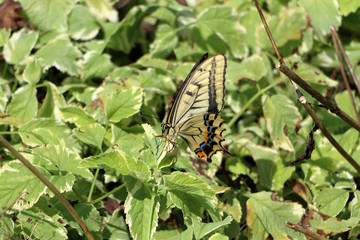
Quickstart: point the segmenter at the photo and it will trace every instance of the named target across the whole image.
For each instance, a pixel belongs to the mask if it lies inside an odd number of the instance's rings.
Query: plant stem
[[[125,184],[121,185],[117,187],[111,191],[107,193],[95,200],[90,203],[93,204],[94,204],[100,201],[114,193],[120,190],[125,187]]]
[[[268,90],[278,84],[278,82],[277,82],[270,85],[263,89],[259,89],[259,90],[244,106],[230,121],[227,125],[228,128],[231,128],[233,125],[241,116],[247,109],[257,98],[263,94]]]
[[[47,178],[43,175],[26,159],[16,150],[14,149],[8,141],[1,136],[0,137],[0,143],[6,148],[18,159],[41,181],[49,188],[62,203],[80,226],[83,230],[87,238],[91,240],[95,240],[94,239],[92,235],[83,221],[72,206],[67,200]]]
[[[88,197],[87,202],[90,202],[92,197],[93,192],[95,185],[99,172],[100,169],[99,168],[97,169],[96,170],[93,180],[89,193]]]

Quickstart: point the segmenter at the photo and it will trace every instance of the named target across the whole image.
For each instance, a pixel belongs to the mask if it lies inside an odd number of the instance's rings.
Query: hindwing
[[[184,123],[179,123],[178,133],[188,144],[191,149],[201,158],[205,159],[209,162],[211,162],[211,158],[214,153],[221,150],[226,151],[221,144],[224,139],[222,136],[222,134],[225,129],[223,125],[224,121],[220,118],[221,117],[217,114],[208,113],[203,116],[196,116],[186,120]]]

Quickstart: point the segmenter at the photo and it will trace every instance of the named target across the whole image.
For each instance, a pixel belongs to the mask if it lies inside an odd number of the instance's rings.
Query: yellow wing
[[[225,87],[224,88],[225,80],[226,66],[227,64],[225,55],[219,54],[215,55],[207,59],[207,54],[205,54],[192,69],[180,89],[166,122],[174,128],[181,120],[190,118],[196,115],[203,115],[207,113],[218,113],[222,110],[224,105]]]
[[[170,152],[174,150],[177,136],[180,135],[188,144],[193,151],[200,157],[205,159],[210,162],[213,154],[219,150],[226,151],[221,144],[224,139],[221,134],[225,130],[223,126],[224,121],[217,114],[223,109],[225,93],[225,78],[227,62],[225,55],[218,54],[208,58],[206,53],[195,65],[187,77],[180,89],[168,116],[166,123],[162,125],[162,132],[166,140],[165,151]]]
[[[219,151],[223,151],[227,152],[223,147],[221,143],[224,141],[222,134],[225,129],[223,125],[224,121],[220,117],[218,114],[209,113],[202,116],[199,115],[195,117],[188,119],[183,122],[179,123],[178,133],[188,144],[191,149],[201,158],[205,159],[210,163],[212,155]]]

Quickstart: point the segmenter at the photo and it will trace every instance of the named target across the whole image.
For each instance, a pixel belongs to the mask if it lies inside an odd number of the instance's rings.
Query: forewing
[[[187,77],[180,89],[170,113],[167,123],[171,124],[172,126],[176,126],[179,122],[197,115],[203,115],[207,113],[212,113],[216,114],[220,112],[224,105],[225,85],[225,77],[227,61],[225,56],[221,54],[218,54],[208,58],[206,53],[194,67]]]

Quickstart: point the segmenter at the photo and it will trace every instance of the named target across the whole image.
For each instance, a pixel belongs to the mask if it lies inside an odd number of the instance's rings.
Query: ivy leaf
[[[43,212],[33,209],[28,209],[30,210],[21,211],[21,214],[18,215],[18,221],[22,222],[22,227],[24,231],[33,237],[38,239],[42,238],[49,239],[66,239],[68,233],[64,225],[48,216]]]
[[[73,132],[76,137],[81,141],[87,144],[88,144],[92,145],[96,147],[100,150],[102,149],[102,144],[105,134],[106,131],[104,127],[98,123],[93,123],[89,125],[81,128],[74,129]]]
[[[204,239],[205,236],[209,236],[209,234],[213,232],[222,227],[230,224],[232,220],[231,216],[227,216],[223,221],[208,223],[203,223],[194,218],[192,218],[192,226],[195,237],[195,239]]]
[[[346,203],[349,197],[349,193],[348,190],[335,188],[327,188],[319,191],[318,191],[314,197],[314,202],[315,204],[322,213],[332,216],[336,216],[339,212],[343,210]]]
[[[41,75],[41,68],[39,63],[35,60],[33,61],[32,61],[27,65],[26,66],[22,75],[24,80],[28,83],[32,85],[36,84],[40,79]]]
[[[18,88],[16,92],[13,95],[13,97],[11,103],[9,104],[8,111],[11,117],[14,117],[23,121],[23,122],[27,122],[31,120],[36,116],[38,107],[38,104],[36,96],[36,89],[34,86],[30,85],[25,85],[22,87]]]
[[[24,12],[32,26],[34,26],[38,29],[42,31],[56,30],[60,32],[63,32],[67,30],[67,17],[73,6],[73,3],[69,3],[72,1],[52,0],[51,2],[39,0],[20,0]]]
[[[86,80],[94,78],[105,78],[110,72],[113,68],[114,67],[112,61],[111,63],[111,59],[110,55],[106,54],[100,54],[94,51],[90,51],[84,55],[84,67],[81,74],[82,79]]]
[[[105,96],[103,100],[105,107],[105,114],[110,122],[119,122],[121,119],[129,117],[138,112],[140,109],[142,101],[143,90],[140,88],[132,88],[130,89],[124,89],[117,92],[113,94]]]
[[[276,148],[281,148],[290,152],[294,151],[294,148],[288,136],[287,136],[289,132],[293,132],[296,124],[298,120],[300,120],[301,116],[293,102],[285,96],[277,94],[270,97],[264,96],[262,100],[264,115],[266,121],[266,125],[271,137],[273,143]]]
[[[304,212],[304,210],[301,205],[296,203],[290,202],[284,202],[271,200],[271,192],[258,192],[260,193],[248,194],[249,199],[246,204],[247,206],[247,214],[246,221],[248,226],[251,230],[252,234],[250,239],[266,239],[269,233],[274,239],[281,240],[290,240],[289,235],[293,238],[306,240],[303,234],[298,233],[291,229],[285,227],[285,222],[299,222]]]
[[[158,27],[156,37],[152,44],[150,46],[150,53],[152,57],[157,58],[165,58],[170,54],[171,54],[174,49],[177,45],[178,44],[178,40],[177,31],[168,25],[163,24]]]
[[[97,122],[81,108],[77,106],[70,106],[68,107],[64,107],[60,108],[61,116],[62,114],[62,119],[68,122],[74,123],[76,126],[80,128],[90,126],[88,125],[93,124]]]
[[[23,142],[28,145],[34,147],[41,145],[47,144],[54,145],[58,145],[65,144],[65,147],[74,151],[77,152],[79,151],[79,144],[75,143],[75,139],[71,136],[69,128],[65,125],[53,119],[39,118],[41,119],[34,119],[21,126],[19,130],[20,137],[21,137]]]
[[[115,240],[116,239],[130,240],[128,229],[124,220],[123,214],[120,213],[120,209],[116,209],[113,213],[105,228],[103,232],[104,234],[104,238],[109,239]]]
[[[46,190],[46,186],[27,168],[18,160],[14,160],[4,165],[0,170],[0,205],[1,209],[5,209],[13,201],[19,197],[24,190],[26,192],[23,198],[27,201],[22,207],[23,210],[32,206]],[[49,172],[40,166],[34,165],[43,175],[49,179],[51,176]],[[14,206],[15,210],[19,205]]]
[[[155,232],[158,222],[158,214],[160,206],[159,197],[157,193],[152,190],[154,188],[149,184],[145,183],[138,179],[132,176],[126,175],[128,176],[124,176],[124,180],[127,187],[129,193],[125,202],[126,223],[128,224],[131,234],[134,239],[146,239],[150,240]]]
[[[246,139],[243,143],[244,148],[246,148],[249,152],[255,161],[257,166],[257,172],[258,170],[260,184],[270,189],[274,190],[278,190],[282,189],[284,184],[291,175],[295,168],[293,167],[285,167],[283,162],[279,155],[279,154],[276,150],[263,146],[254,144]]]
[[[62,145],[47,145],[43,147],[34,148],[33,153],[46,161],[48,165],[42,165],[48,169],[50,164],[52,167],[56,167],[57,171],[59,172],[58,175],[61,175],[66,172],[75,174],[80,176],[84,178],[89,178],[93,176],[88,169],[79,167],[82,160],[79,155],[71,150],[66,148]],[[54,169],[52,172],[56,171]]]
[[[61,119],[60,112],[59,108],[66,106],[66,102],[63,95],[62,94],[55,84],[54,84],[50,82],[46,82],[47,85],[47,89],[46,96],[43,102],[41,107],[38,112],[38,117],[43,118],[54,118],[59,120]]]
[[[5,60],[9,63],[14,64],[19,64],[23,59],[29,55],[35,44],[38,38],[39,33],[36,31],[32,31],[25,28],[23,28],[23,29],[19,31],[14,33],[9,40],[5,43],[3,52]]]
[[[73,39],[80,40],[89,40],[95,37],[98,33],[100,28],[95,19],[91,14],[88,8],[85,7],[81,5],[76,5],[72,10],[69,16],[68,23],[69,21],[69,27],[68,34],[70,34]]]
[[[207,210],[210,215],[214,221],[220,221],[220,215],[218,210],[216,206],[216,199],[215,194],[209,186],[203,180],[193,174],[187,173],[178,172],[174,172],[170,175],[164,176],[165,185],[169,192],[170,196],[172,200],[178,208],[182,210],[185,215],[190,216],[196,217],[201,217],[203,209]]]
[[[243,30],[237,25],[235,25],[236,20],[232,13],[232,7],[217,6],[207,8],[198,15],[196,21],[196,27],[192,29],[191,35],[194,40],[198,45],[204,49],[209,50],[213,52],[221,52],[225,53],[229,49],[236,58],[240,58],[246,56],[248,51],[246,47],[243,43],[241,39],[241,34],[238,33]],[[211,38],[214,41],[206,41]],[[217,41],[214,39],[218,39]]]
[[[105,19],[111,21],[109,22],[114,22],[118,21],[118,15],[117,11],[113,8],[112,3],[111,1],[107,0],[100,0],[102,1],[96,0],[85,0],[85,2],[89,9],[91,13],[101,19]]]
[[[150,175],[150,170],[148,166],[144,163],[128,156],[124,152],[120,150],[111,150],[113,151],[106,152],[102,154],[83,159],[80,165],[82,167],[108,167],[116,169],[118,173],[125,175],[133,172],[137,172],[137,175],[144,179],[149,179]]]
[[[35,55],[39,60],[39,62],[44,66],[45,70],[51,67],[55,67],[59,70],[67,73],[73,76],[77,76],[80,72],[80,67],[76,60],[82,56],[81,52],[71,43],[69,39],[57,39],[48,43],[40,49]]]
[[[330,0],[326,1],[320,0],[304,0],[299,2],[300,5],[305,8],[310,18],[311,24],[315,29],[315,31],[318,37],[323,40],[326,34],[330,33],[332,24],[336,29],[341,23],[341,17],[340,13],[338,9],[338,4],[336,0]]]

